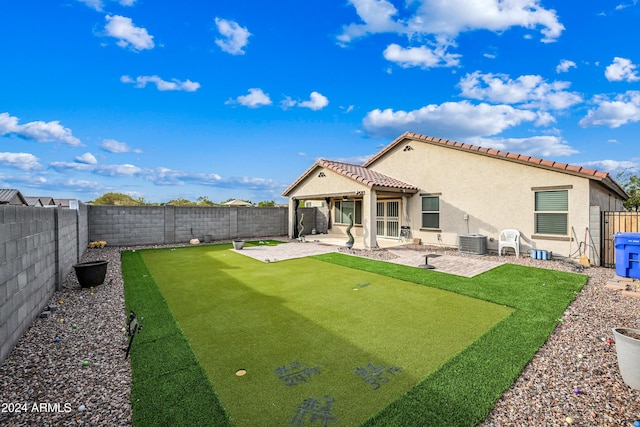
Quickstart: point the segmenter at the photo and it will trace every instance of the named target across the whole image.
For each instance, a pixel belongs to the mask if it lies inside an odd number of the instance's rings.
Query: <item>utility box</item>
[[[616,233],[614,236],[614,241],[616,256],[616,274],[622,277],[635,278],[640,279],[640,233],[630,233]]]
[[[465,235],[460,235],[458,245],[459,252],[480,255],[485,255],[487,252],[487,237],[483,235],[479,234],[469,234]]]

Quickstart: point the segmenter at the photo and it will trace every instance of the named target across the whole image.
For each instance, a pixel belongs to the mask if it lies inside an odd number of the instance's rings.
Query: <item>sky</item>
[[[283,203],[282,191],[320,158],[361,164],[406,131],[608,171],[615,177],[621,170],[635,173],[640,165],[640,153],[635,137],[640,134],[640,5],[634,0],[572,2],[555,0],[244,0],[226,1],[114,0],[21,0],[2,3],[0,17],[0,188],[17,188],[26,196],[49,196],[90,201],[107,192],[120,192],[155,203],[204,197],[216,203],[232,198]]]

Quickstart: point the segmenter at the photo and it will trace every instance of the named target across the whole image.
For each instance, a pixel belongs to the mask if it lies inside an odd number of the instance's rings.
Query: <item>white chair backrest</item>
[[[505,229],[500,233],[499,240],[506,241],[515,241],[519,239],[519,235],[520,235],[519,231],[514,229]]]

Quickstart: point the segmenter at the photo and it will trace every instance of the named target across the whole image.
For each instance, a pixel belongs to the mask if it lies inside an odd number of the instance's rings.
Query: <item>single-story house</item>
[[[222,204],[222,205],[227,206],[253,206],[252,204],[246,201],[237,199],[232,199],[234,200],[231,200]]]
[[[38,207],[42,207],[44,206],[40,198],[40,197],[25,196],[25,199],[29,207],[30,206]]]
[[[19,190],[15,189],[0,189],[0,204],[14,205],[27,206],[28,204],[25,198]]]
[[[358,165],[328,160],[318,160],[283,192],[289,199],[289,237],[298,237],[296,212],[301,201],[324,200],[328,207],[328,233],[345,234],[350,212],[355,223],[352,232],[368,248],[377,248],[379,239],[400,239],[402,233],[425,244],[458,247],[461,236],[486,236],[487,250],[497,251],[499,233],[506,228],[520,231],[520,253],[525,254],[531,249],[547,250],[564,257],[578,251],[578,242],[587,242],[588,255],[595,261],[599,249],[591,241],[599,239],[600,211],[623,211],[623,202],[629,197],[623,188],[606,172],[412,133],[404,133],[362,165]]]
[[[53,197],[47,196],[24,196],[29,206],[48,207],[52,207],[56,206],[56,202]]]

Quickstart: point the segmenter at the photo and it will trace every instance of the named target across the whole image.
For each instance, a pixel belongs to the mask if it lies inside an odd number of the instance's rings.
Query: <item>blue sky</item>
[[[49,196],[89,201],[109,191],[122,192],[154,202],[205,196],[216,203],[231,198],[284,201],[281,192],[320,157],[360,164],[405,131],[410,131],[607,171],[636,170],[640,163],[636,137],[640,132],[640,6],[634,1],[575,2],[543,0],[309,0],[237,1],[97,0],[5,1],[0,14],[0,38],[4,41],[0,59],[0,188],[17,188],[27,196]]]

